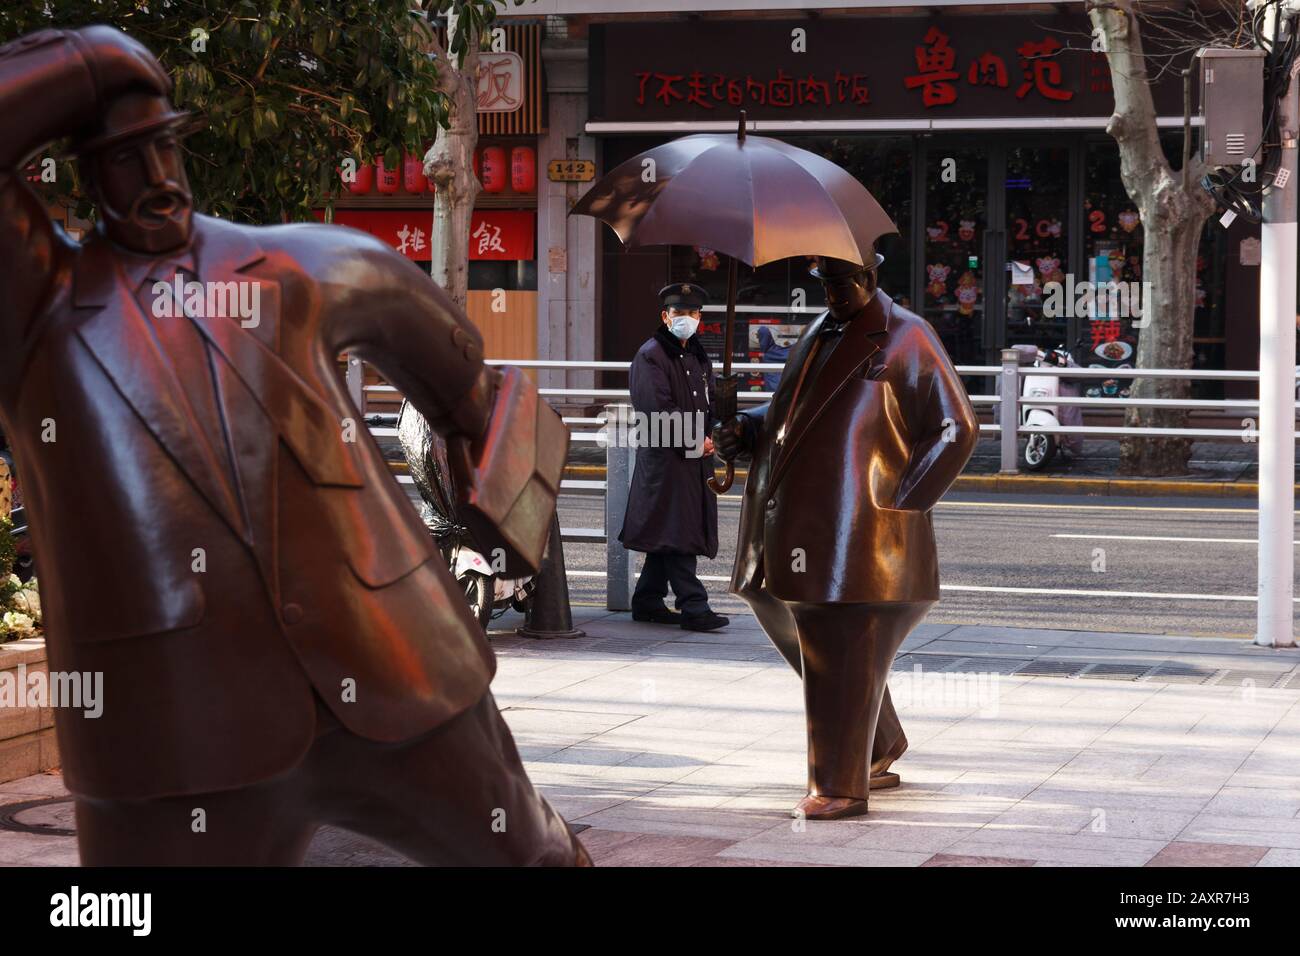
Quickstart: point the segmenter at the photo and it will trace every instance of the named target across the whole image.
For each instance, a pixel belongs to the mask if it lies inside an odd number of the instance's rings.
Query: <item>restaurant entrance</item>
[[[1072,243],[1078,224],[1071,221],[1071,184],[1077,181],[1078,148],[1069,143],[1000,138],[977,143],[934,136],[919,139],[921,227],[913,237],[915,259],[922,267],[915,271],[914,301],[922,306],[917,310],[934,325],[955,363],[969,365],[996,363],[999,349],[1022,342],[1047,347],[1073,343],[1078,334],[1076,319],[1044,309],[1044,283],[1064,282],[1066,272],[1078,274]]]

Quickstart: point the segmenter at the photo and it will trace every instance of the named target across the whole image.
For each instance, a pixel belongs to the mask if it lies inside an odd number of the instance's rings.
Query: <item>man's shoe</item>
[[[658,608],[648,611],[632,610],[633,621],[672,625],[682,624],[683,617],[681,613],[673,611],[662,605]]]
[[[729,625],[729,619],[711,611],[701,615],[682,615],[680,627],[687,630],[705,632],[712,631]]]

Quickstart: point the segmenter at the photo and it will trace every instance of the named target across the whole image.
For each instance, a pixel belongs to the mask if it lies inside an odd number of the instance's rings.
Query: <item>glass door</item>
[[[934,142],[926,146],[924,207],[925,219],[917,239],[920,251],[921,314],[935,327],[954,365],[979,365],[985,362],[986,259],[985,246],[988,222],[987,193],[989,163],[987,150],[975,148],[949,148]]]
[[[1053,306],[1063,304],[1068,297],[1070,184],[1071,180],[1071,149],[1067,146],[1008,145],[1005,151],[1004,202],[1005,216],[1005,270],[1004,315],[1001,340],[1003,345],[1032,344],[1045,349],[1069,343],[1069,308],[1043,308],[1052,283],[1060,283],[1061,293],[1052,299]]]

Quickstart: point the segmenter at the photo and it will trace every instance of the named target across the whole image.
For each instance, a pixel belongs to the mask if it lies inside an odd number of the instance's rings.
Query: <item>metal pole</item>
[[[634,443],[629,440],[631,406],[626,404],[605,405],[606,488],[605,493],[605,520],[607,583],[607,609],[615,611],[631,610],[631,599],[634,588],[634,576],[630,552],[617,540],[624,522],[635,457]]]
[[[1261,230],[1262,253],[1260,313],[1260,416],[1259,431],[1258,592],[1256,645],[1294,646],[1294,571],[1295,391],[1297,212],[1297,171],[1297,131],[1300,127],[1295,67],[1279,105],[1278,128],[1281,140],[1277,175],[1264,200]],[[1294,29],[1294,19],[1288,14],[1283,31]]]
[[[356,407],[364,418],[365,413],[364,370],[362,361],[354,355],[348,354],[345,378],[349,393]]]
[[[999,414],[1001,449],[1001,474],[1018,474],[1019,379],[1019,353],[1015,348],[1001,349],[1002,369],[999,381]]]

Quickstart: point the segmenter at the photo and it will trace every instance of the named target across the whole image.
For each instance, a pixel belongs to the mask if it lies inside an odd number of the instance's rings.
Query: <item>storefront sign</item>
[[[535,254],[535,211],[476,211],[471,219],[470,259],[519,260],[532,260]]]
[[[432,226],[432,209],[411,210],[335,210],[334,224],[352,227],[374,236],[412,260],[427,261],[431,259],[430,231]],[[471,219],[470,260],[532,260],[535,249],[535,211],[475,211]],[[323,220],[323,213],[317,210],[315,218]]]
[[[523,103],[524,96],[523,91],[524,65],[520,56],[513,52],[481,53],[479,59],[479,79],[477,91],[477,109],[479,113],[510,112],[518,110]]]
[[[595,176],[595,163],[591,160],[553,160],[548,163],[548,179],[553,182],[588,182],[593,180]]]
[[[1109,116],[1115,107],[1105,55],[1091,51],[1088,20],[1080,15],[1009,14],[1000,16],[896,16],[787,21],[697,21],[685,28],[679,23],[617,23],[592,25],[592,121],[720,120],[745,109],[751,119],[852,119]],[[1152,87],[1161,115],[1182,114],[1182,83],[1177,69],[1170,69]],[[807,33],[804,45],[790,42],[795,28]],[[1144,38],[1151,53],[1158,39]]]

